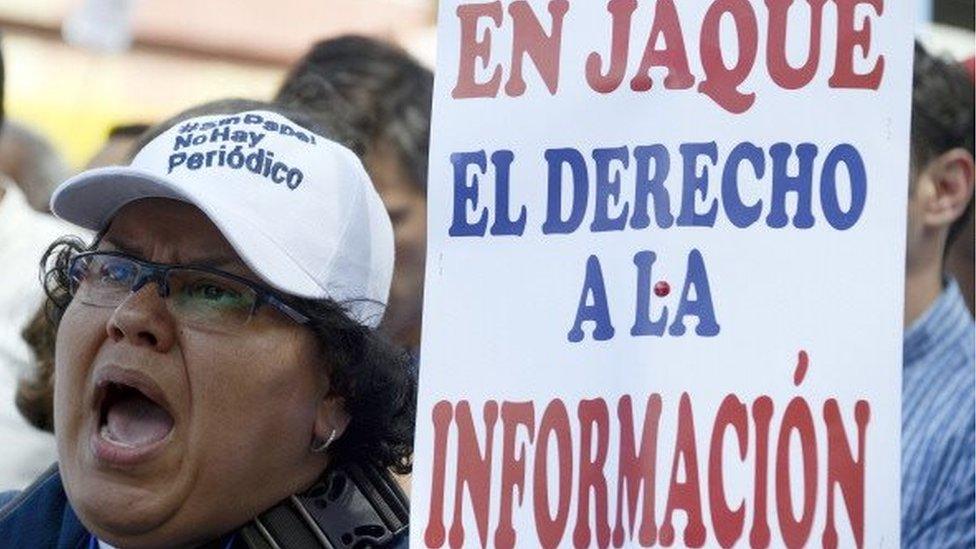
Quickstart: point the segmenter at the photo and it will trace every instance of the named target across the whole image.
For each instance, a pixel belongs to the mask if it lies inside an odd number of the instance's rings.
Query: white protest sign
[[[507,1],[441,3],[430,164],[428,257],[412,507],[412,545],[420,547],[691,546],[899,546],[901,350],[913,4],[880,0]]]

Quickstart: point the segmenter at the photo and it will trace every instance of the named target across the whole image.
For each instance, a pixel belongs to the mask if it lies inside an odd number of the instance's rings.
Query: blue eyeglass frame
[[[256,301],[250,314],[252,315],[264,304],[274,307],[294,322],[304,325],[312,324],[311,317],[286,302],[282,294],[268,287],[243,277],[211,267],[191,264],[164,264],[143,260],[126,253],[114,251],[91,251],[79,253],[70,259],[67,273],[71,286],[71,295],[75,294],[74,281],[71,274],[77,262],[87,257],[102,256],[118,257],[132,262],[141,267],[130,288],[130,293],[136,293],[150,282],[156,282],[160,298],[164,298],[169,296],[168,272],[176,269],[197,271],[221,276],[245,285],[256,293]]]

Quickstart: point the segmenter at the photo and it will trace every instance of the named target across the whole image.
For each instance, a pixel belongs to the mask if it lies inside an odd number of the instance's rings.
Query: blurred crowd
[[[974,182],[973,75],[960,64],[935,57],[916,46],[906,262],[902,535],[905,546],[973,546],[973,418]],[[317,43],[292,67],[271,102],[304,112],[359,155],[388,212],[395,232],[395,266],[388,307],[380,330],[412,354],[415,369],[419,361],[425,261],[427,167],[433,73],[399,48],[379,40],[358,36],[345,36]],[[74,172],[45,137],[25,124],[6,119],[0,131],[0,262],[4,273],[0,287],[0,442],[0,490],[20,490],[57,460],[52,419],[56,335],[43,299],[39,262],[48,245],[62,235],[93,236],[50,215],[48,206],[53,190]],[[128,164],[156,120],[134,120],[114,127],[85,168]]]

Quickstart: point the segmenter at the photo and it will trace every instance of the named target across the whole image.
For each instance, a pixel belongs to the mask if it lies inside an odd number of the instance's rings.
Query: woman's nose
[[[175,344],[176,334],[175,321],[167,308],[164,298],[160,297],[160,293],[156,283],[152,282],[144,285],[137,291],[130,294],[115,310],[108,320],[106,326],[108,335],[114,342],[121,342],[127,338],[132,345],[150,347],[155,351],[165,353]]]

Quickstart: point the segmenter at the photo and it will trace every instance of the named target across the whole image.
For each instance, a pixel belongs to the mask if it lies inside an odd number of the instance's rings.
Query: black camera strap
[[[238,532],[238,540],[251,549],[278,549],[399,548],[408,546],[409,501],[388,472],[374,467],[350,464],[330,468],[313,487],[303,493],[291,496],[257,517]]]

